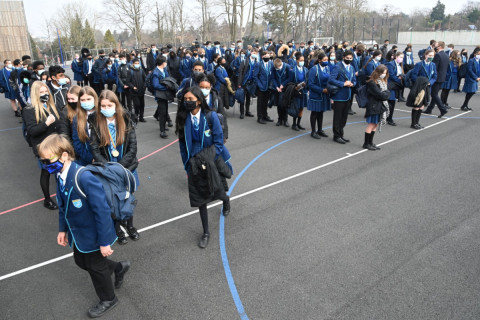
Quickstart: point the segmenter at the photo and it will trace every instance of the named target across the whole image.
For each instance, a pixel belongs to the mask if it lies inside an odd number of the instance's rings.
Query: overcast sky
[[[103,11],[103,1],[97,0],[23,0],[24,4],[28,27],[31,34],[35,37],[45,37],[46,35],[44,24],[44,19],[55,19],[54,12],[60,7],[67,3],[80,4],[91,10],[95,10],[99,12]],[[426,11],[431,10],[431,8],[435,6],[437,0],[426,0],[422,1],[414,0],[402,0],[397,2],[393,5],[405,13],[409,14],[416,9],[427,8]],[[452,14],[460,10],[467,2],[466,0],[442,0],[446,7],[446,14]],[[393,0],[369,0],[370,6],[374,8],[379,9],[386,4],[391,4]],[[153,30],[153,25],[147,25],[147,29],[149,27]],[[158,3],[166,3],[166,1],[161,1]],[[112,26],[107,26],[112,29]],[[101,29],[105,28],[104,25]],[[188,4],[190,1],[186,1]]]

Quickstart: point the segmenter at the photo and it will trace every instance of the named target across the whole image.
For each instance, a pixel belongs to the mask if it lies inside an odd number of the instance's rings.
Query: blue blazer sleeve
[[[417,79],[418,78],[422,62],[417,62],[419,63],[416,63],[413,70],[411,74],[411,78],[413,84]]]
[[[160,76],[161,76],[159,71],[156,71],[159,69],[157,69],[153,71],[154,73],[152,77],[152,85],[155,90],[165,91],[167,90],[165,86],[161,84],[160,83]]]
[[[216,159],[222,153],[224,145],[224,139],[223,132],[217,113],[213,111],[214,112],[210,112],[211,119],[212,121],[212,128],[211,128],[213,136],[213,142],[215,146],[216,152]]]
[[[392,62],[387,63],[387,66],[386,64],[389,74],[389,76],[388,81],[392,81],[397,83],[401,83],[400,79],[396,76],[396,66],[395,62],[391,61]]]
[[[438,74],[437,73],[437,69],[435,63],[432,62],[433,68],[434,73],[433,74],[431,78],[430,79],[430,84],[433,86],[434,83],[436,82]]]
[[[344,87],[344,81],[340,80],[337,80],[337,78],[341,68],[338,66],[337,66],[331,71],[331,75],[329,80],[328,83],[332,84],[341,88]]]
[[[218,67],[215,71],[215,75],[217,79],[220,83],[225,85],[226,84],[225,75],[224,69],[220,67]]]
[[[317,72],[319,73],[322,71],[319,71],[317,66],[313,68],[312,68],[308,75],[308,89],[315,93],[320,94],[322,93],[323,89],[321,85],[318,80],[318,76]]]
[[[59,232],[68,232],[68,226],[65,217],[65,213],[64,206],[59,204],[58,206],[59,210]],[[61,191],[58,186],[58,180],[57,182],[57,195],[59,195]],[[59,196],[57,196],[57,203],[59,203]]]
[[[179,141],[180,152],[182,160],[183,166],[184,164],[184,168],[188,173],[187,167],[188,155],[185,141]]]
[[[476,81],[476,78],[478,78],[476,67],[474,60],[475,59],[471,59],[468,61],[467,68],[467,77],[471,79]]]
[[[93,212],[96,223],[97,238],[100,246],[107,246],[111,245],[111,230],[113,223],[110,212],[111,211],[106,201],[106,194],[100,181],[90,172],[86,171],[81,174],[78,180],[81,189],[87,196],[86,200],[90,210]]]
[[[88,74],[88,60],[84,60],[83,65],[83,74],[86,75]]]

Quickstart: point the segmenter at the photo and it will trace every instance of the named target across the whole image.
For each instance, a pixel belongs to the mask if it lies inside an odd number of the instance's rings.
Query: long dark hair
[[[363,67],[363,69],[366,69],[367,65],[376,57],[380,55],[383,55],[381,51],[379,50],[375,50],[374,52],[367,62]]]
[[[181,141],[185,140],[184,132],[184,128],[186,120],[190,113],[189,111],[185,109],[184,104],[185,94],[190,92],[196,97],[198,101],[201,101],[201,106],[200,104],[201,110],[199,110],[205,114],[210,110],[207,103],[200,88],[196,87],[190,87],[184,94],[182,98],[178,104],[177,113],[175,122],[176,124],[175,133]]]

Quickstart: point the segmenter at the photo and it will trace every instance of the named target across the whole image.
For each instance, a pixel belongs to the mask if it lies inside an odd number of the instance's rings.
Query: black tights
[[[204,234],[209,234],[208,217],[207,205],[205,204],[199,207],[199,208],[202,225],[202,226],[204,230]]]
[[[123,232],[120,227],[121,225],[121,221],[119,220],[115,220],[115,230],[117,234],[118,236],[118,234]],[[126,220],[126,224],[128,228],[134,227],[133,226],[133,217],[129,218],[131,219]]]
[[[466,95],[463,105],[463,107],[468,107],[468,104],[471,98],[475,93],[466,93]]]
[[[50,200],[49,184],[50,176],[49,172],[47,170],[41,169],[40,184],[43,193],[45,198],[45,200]]]
[[[312,132],[316,132],[316,124],[318,127],[318,131],[320,131],[322,130],[323,122],[323,112],[318,112],[312,111],[310,116],[310,120]]]
[[[442,89],[441,94],[441,100],[444,105],[447,104],[448,97],[449,95],[450,89]]]

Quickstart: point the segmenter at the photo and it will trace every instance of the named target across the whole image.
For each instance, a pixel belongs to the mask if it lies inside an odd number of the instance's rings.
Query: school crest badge
[[[72,204],[75,206],[73,207],[80,208],[82,207],[82,203],[81,199],[75,199],[77,200],[72,200]]]
[[[211,135],[211,129],[209,129],[204,132],[206,137],[210,137]]]

